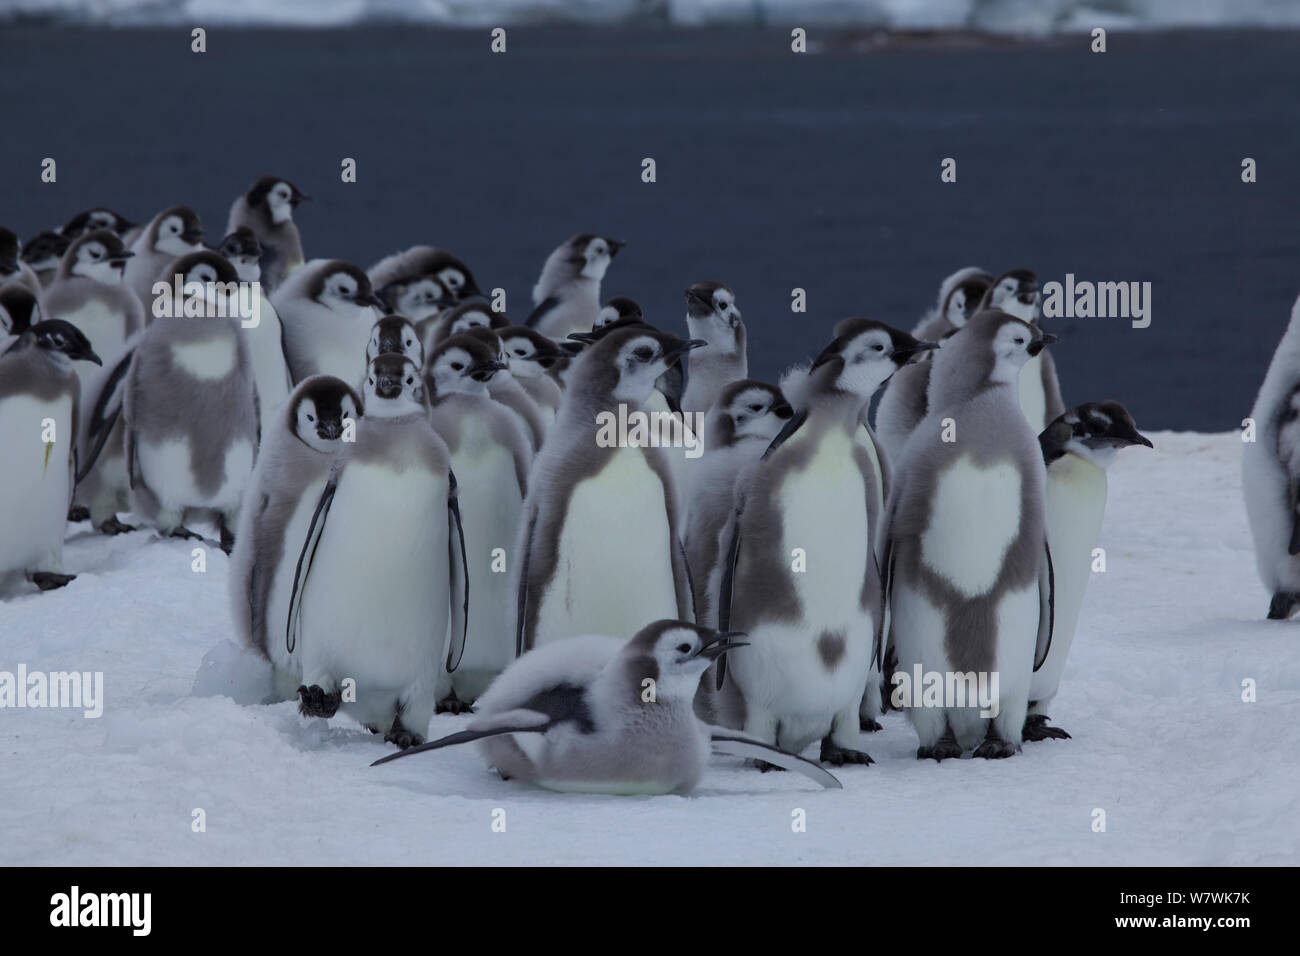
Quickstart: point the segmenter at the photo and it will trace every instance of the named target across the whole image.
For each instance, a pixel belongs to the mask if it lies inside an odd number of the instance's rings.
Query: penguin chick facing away
[[[1057,692],[1077,624],[1085,589],[1092,574],[1093,551],[1099,539],[1107,494],[1107,469],[1121,449],[1134,445],[1154,446],[1138,430],[1129,412],[1116,401],[1082,404],[1056,419],[1038,438],[1046,466],[1046,520],[1052,559],[1054,606],[1052,639],[1045,659],[1032,676],[1023,740],[1070,737],[1065,731],[1048,725],[1045,711]]]
[[[477,740],[488,763],[506,779],[516,779],[552,790],[624,795],[690,793],[700,782],[710,752],[761,759],[802,773],[828,788],[840,788],[838,779],[814,763],[731,731],[710,727],[695,716],[692,697],[708,665],[729,651],[746,645],[734,635],[677,620],[660,620],[644,627],[630,641],[591,635],[564,639],[530,651],[512,663],[479,700],[479,707],[467,730],[381,759],[375,765],[420,752]]]

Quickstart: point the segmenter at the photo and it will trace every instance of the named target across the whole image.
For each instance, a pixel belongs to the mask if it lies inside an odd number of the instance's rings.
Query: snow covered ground
[[[206,574],[191,572],[191,542],[164,541],[145,531],[108,540],[79,527],[69,538],[65,563],[81,576],[62,592],[24,594],[0,605],[0,669],[104,671],[106,701],[99,720],[71,710],[0,710],[0,864],[970,864],[1300,864],[1300,624],[1264,621],[1268,598],[1257,581],[1240,492],[1238,436],[1153,433],[1156,450],[1126,450],[1111,471],[1111,496],[1103,536],[1109,571],[1094,576],[1053,718],[1075,738],[1031,744],[1012,760],[917,762],[911,726],[896,713],[862,743],[878,764],[838,770],[844,791],[821,791],[800,775],[761,773],[720,758],[692,797],[625,798],[561,795],[500,781],[469,747],[429,754],[376,769],[367,764],[392,748],[343,717],[327,723],[298,717],[295,704],[259,705],[261,665],[229,643],[225,556],[210,547]],[[468,718],[441,716],[431,726],[435,736],[452,731]],[[1241,681],[1256,681],[1258,701],[1241,702]],[[792,832],[794,809],[807,811],[807,832]],[[206,833],[190,828],[195,808],[205,811]],[[1094,808],[1106,812],[1106,832],[1092,830]],[[505,833],[491,828],[497,808],[505,810]]]

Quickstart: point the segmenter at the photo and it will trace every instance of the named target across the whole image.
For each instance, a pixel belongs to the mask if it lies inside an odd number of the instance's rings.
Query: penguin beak
[[[1028,354],[1032,357],[1036,356],[1046,347],[1060,341],[1059,337],[1047,332],[1042,332],[1040,338],[1034,340],[1027,348]]]
[[[1135,445],[1143,445],[1150,448],[1154,448],[1153,443],[1145,436],[1134,429],[1124,429],[1126,430],[1116,432],[1109,436],[1115,444],[1121,447]]]
[[[708,341],[692,339],[680,342],[664,352],[662,359],[670,366],[691,350],[708,345]]]
[[[787,402],[781,402],[771,408],[772,413],[781,419],[786,420],[790,419],[794,414],[792,406]]]
[[[903,342],[894,346],[892,356],[897,361],[901,360],[905,361],[912,356],[921,352],[937,349],[939,345],[934,342],[913,339],[909,342]]]
[[[313,198],[309,195],[301,192],[295,192],[291,200],[291,205],[295,206],[304,201],[309,201]]]
[[[317,428],[318,436],[325,440],[330,441],[337,440],[340,436],[342,432],[340,423],[332,421],[327,422],[321,421]]]
[[[93,362],[95,364],[102,367],[103,363],[101,358],[90,348],[86,348],[84,351],[80,351],[71,356],[74,360],[81,360]]]
[[[504,362],[494,360],[492,361],[479,363],[473,366],[468,370],[467,374],[476,381],[483,382],[489,381],[498,371],[505,370],[509,366]]]
[[[376,387],[376,393],[380,398],[389,399],[398,397],[401,393],[402,389],[402,385],[400,377],[389,375],[382,375],[378,377]]]
[[[124,264],[126,260],[134,256],[134,252],[129,250],[124,250],[108,255],[108,261],[112,264]]]
[[[190,244],[196,244],[200,242],[203,236],[203,230],[191,228],[184,230],[181,234],[180,238]]]
[[[481,291],[473,280],[469,280],[460,292],[460,298],[465,299],[473,297],[484,297]]]
[[[705,643],[698,652],[697,656],[706,658],[710,660],[715,660],[731,650],[740,647],[748,646],[748,642],[735,640],[748,635],[744,632],[723,632],[718,634],[710,641]]]
[[[355,300],[358,305],[370,305],[381,310],[387,310],[386,302],[372,291],[364,295],[358,295]]]
[[[611,259],[615,257],[622,247],[626,246],[626,241],[618,240],[614,240],[606,237],[605,241],[606,241],[609,251],[609,255]]]

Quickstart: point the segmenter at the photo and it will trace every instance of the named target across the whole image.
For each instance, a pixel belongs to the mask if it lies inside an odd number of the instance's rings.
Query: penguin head
[[[602,392],[604,384],[615,401],[639,406],[649,398],[658,378],[691,350],[708,344],[701,340],[684,340],[670,333],[659,331],[643,324],[622,327],[608,326],[604,333],[585,353],[582,364],[584,369],[594,371],[600,380]]]
[[[441,254],[431,265],[433,275],[456,301],[483,295],[469,269],[455,257],[440,250]]]
[[[1040,297],[1037,276],[1032,270],[1020,268],[1010,270],[995,278],[986,291],[979,304],[980,309],[999,309],[1025,321],[1033,321]]]
[[[630,298],[623,296],[616,296],[607,301],[601,308],[592,327],[593,332],[606,327],[622,319],[643,320],[643,312],[639,304]]]
[[[386,309],[393,313],[407,316],[415,322],[435,316],[455,303],[455,297],[437,276],[416,276],[395,280],[386,284],[377,294]]]
[[[296,387],[289,401],[289,424],[295,436],[313,450],[327,454],[334,454],[339,448],[347,420],[357,421],[361,415],[361,399],[352,387],[340,379],[326,375],[316,375],[306,379]]]
[[[7,277],[19,271],[19,257],[21,245],[17,234],[10,230],[0,227],[0,276]]]
[[[974,275],[959,281],[949,292],[942,306],[942,316],[955,328],[961,328],[975,312],[983,297],[990,287],[990,278],[983,275]]]
[[[878,321],[856,317],[839,321],[836,326],[837,335],[814,361],[809,371],[811,376],[825,388],[869,399],[894,372],[918,353],[935,348],[935,343],[921,341],[906,333]]]
[[[503,351],[507,354],[511,372],[517,377],[534,378],[540,376],[565,354],[553,341],[530,327],[522,326],[508,326],[497,331]]]
[[[0,289],[0,333],[6,333],[12,336],[19,336],[41,320],[42,314],[38,299],[25,285],[14,283]]]
[[[377,355],[368,365],[364,389],[364,413],[371,418],[384,418],[420,412],[424,410],[424,387],[419,367],[406,356],[393,353]]]
[[[594,280],[598,282],[602,280],[612,260],[625,243],[620,241],[591,234],[577,234],[568,241],[569,261],[572,265],[576,277]]]
[[[404,316],[388,315],[379,319],[373,326],[367,347],[366,358],[368,363],[380,354],[396,354],[405,355],[419,366],[423,366],[424,349],[414,324]]]
[[[484,300],[475,300],[457,305],[445,312],[439,319],[443,337],[448,337],[478,328],[499,329],[510,325],[509,321],[504,314],[493,312]]]
[[[106,284],[118,284],[121,280],[126,261],[134,253],[125,249],[121,240],[115,233],[103,230],[85,233],[69,244],[61,263],[61,275],[68,277],[84,277]]]
[[[370,281],[366,273],[352,263],[342,260],[330,260],[320,266],[310,289],[309,297],[324,307],[347,314],[353,314],[358,308],[376,307],[382,310],[385,306],[382,300],[374,294]]]
[[[507,367],[490,344],[479,337],[466,332],[448,338],[435,349],[429,360],[427,376],[435,395],[442,396],[455,393],[466,394],[485,394],[492,378]]]
[[[224,238],[219,247],[219,252],[228,259],[235,268],[240,281],[251,282],[260,280],[262,247],[253,230],[246,226],[241,226]]]
[[[779,388],[757,380],[747,379],[726,384],[721,391],[710,413],[710,420],[716,420],[716,446],[724,446],[745,438],[755,438],[770,443],[793,416],[793,409]]]
[[[91,344],[84,334],[75,326],[68,322],[60,319],[49,319],[33,324],[26,334],[34,337],[34,346],[68,361],[84,360],[102,366],[102,360],[93,350]]]
[[[310,198],[289,181],[270,176],[263,176],[256,181],[246,194],[246,202],[250,207],[263,212],[272,224],[278,225],[291,221],[294,210],[301,202]]]
[[[203,232],[198,215],[187,206],[174,206],[163,211],[155,217],[148,234],[148,246],[152,251],[173,256],[182,256],[202,249],[201,243]]]
[[[1073,453],[1102,468],[1108,467],[1114,460],[1119,450],[1132,445],[1143,445],[1153,449],[1153,443],[1138,431],[1131,415],[1123,405],[1115,401],[1080,404],[1056,419],[1040,434],[1039,439],[1045,461],[1049,465],[1067,453]]]
[[[687,323],[691,336],[707,340],[713,348],[723,351],[733,351],[743,339],[743,329],[740,312],[736,305],[734,294],[729,287],[717,281],[703,281],[693,284],[685,293],[687,304]]]
[[[621,653],[635,672],[656,682],[656,697],[677,696],[693,697],[700,679],[711,663],[733,649],[747,646],[742,632],[719,632],[704,626],[678,620],[664,619],[645,626],[633,636]]]
[[[73,239],[88,232],[107,230],[123,236],[133,227],[133,223],[113,211],[103,207],[93,207],[79,213],[67,222],[59,231],[63,236]]]
[[[23,244],[20,259],[37,273],[47,272],[56,269],[71,242],[71,237],[56,232],[47,230],[36,235]]]

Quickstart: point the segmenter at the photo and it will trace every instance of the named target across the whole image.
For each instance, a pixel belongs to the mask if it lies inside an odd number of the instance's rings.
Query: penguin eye
[[[307,416],[308,421],[311,422],[315,422],[315,416],[309,413]]]
[[[372,375],[369,379],[369,384],[373,386],[375,383],[375,379]]]
[[[459,371],[463,370],[464,366],[462,363],[456,362],[451,363],[451,368],[456,371]]]
[[[525,350],[521,348],[517,348],[513,350],[515,354],[522,357],[527,354]]]
[[[679,653],[686,654],[690,652],[692,648],[690,644],[682,643],[677,646],[676,649]]]
[[[752,404],[748,406],[751,411],[758,412],[762,410],[762,406],[759,404]]]
[[[872,349],[877,352],[881,352],[885,349],[882,344],[877,343],[872,346]]]
[[[1022,345],[1025,343],[1025,339],[1022,337],[1018,337],[1013,341],[1018,345]]]
[[[410,375],[406,379],[406,384],[413,384],[414,380]]]
[[[639,360],[643,362],[649,362],[653,356],[653,350],[647,346],[638,347],[634,352],[634,356]]]

